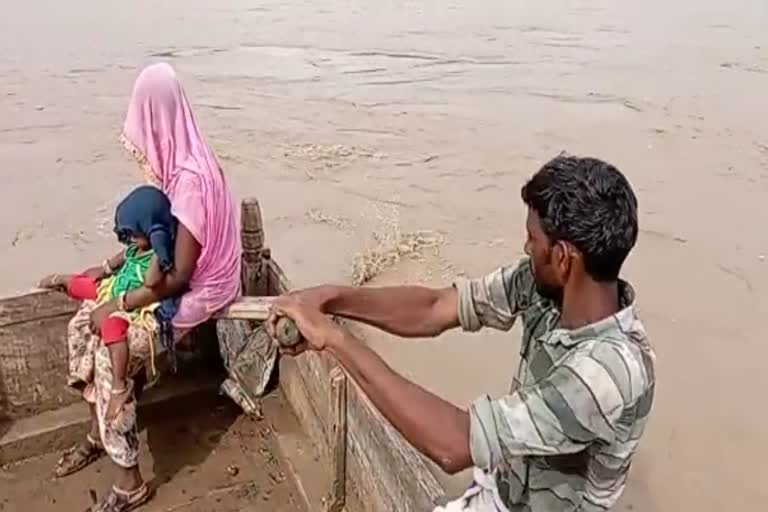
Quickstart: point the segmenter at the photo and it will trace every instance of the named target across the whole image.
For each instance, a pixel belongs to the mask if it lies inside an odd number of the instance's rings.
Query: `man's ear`
[[[565,281],[573,269],[574,258],[578,256],[578,252],[574,246],[565,241],[560,240],[555,243],[553,250],[553,263],[556,267],[560,276]]]

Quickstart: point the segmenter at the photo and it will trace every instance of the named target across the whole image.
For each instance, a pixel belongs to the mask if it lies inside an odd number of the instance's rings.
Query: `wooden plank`
[[[445,492],[429,469],[421,455],[410,445],[372,405],[357,385],[349,386],[347,405],[348,411],[348,432],[350,449],[360,469],[354,472],[349,471],[350,478],[363,493],[376,496],[382,501],[373,509],[384,512],[407,511],[419,512],[432,510]]]
[[[332,457],[332,475],[331,494],[325,508],[326,512],[342,512],[346,504],[347,438],[347,379],[345,373],[339,366],[331,370],[331,407],[333,414],[333,423],[331,427],[332,439],[331,447]]]
[[[317,415],[322,427],[322,441],[325,447],[324,451],[330,460],[330,451],[331,434],[330,427],[332,420],[329,398],[330,394],[329,365],[324,364],[326,356],[315,352],[308,352],[295,359],[296,364],[302,376],[304,388],[308,395],[308,399]]]
[[[221,312],[215,317],[218,319],[241,320],[248,320],[262,322],[268,318],[275,297],[254,297],[244,296],[239,299]]]
[[[8,328],[28,322],[57,317],[74,315],[80,305],[65,294],[49,290],[34,290],[27,293],[0,299],[0,329]]]
[[[17,296],[0,299],[0,419],[18,419],[73,403],[79,398],[65,387],[68,368],[66,333],[68,322],[77,309],[78,303],[57,292],[41,290]]]
[[[241,281],[243,285],[242,291],[244,296],[251,296],[259,294],[257,290],[262,271],[262,252],[264,244],[264,235],[261,209],[257,198],[247,198],[241,202],[241,238],[243,253]]]

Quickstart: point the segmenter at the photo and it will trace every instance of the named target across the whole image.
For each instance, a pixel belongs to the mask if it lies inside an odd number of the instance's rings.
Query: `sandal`
[[[126,491],[113,486],[103,499],[90,508],[90,512],[126,512],[133,510],[149,501],[151,494],[148,484],[144,483],[138,488],[132,491]]]
[[[97,441],[92,438],[89,433],[84,442],[78,444],[65,451],[61,458],[57,463],[54,473],[57,478],[61,478],[79,471],[97,460],[105,454],[104,450]]]

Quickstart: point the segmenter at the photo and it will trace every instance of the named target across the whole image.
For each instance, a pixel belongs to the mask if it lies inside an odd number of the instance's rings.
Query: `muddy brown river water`
[[[768,238],[764,224],[768,210],[768,136],[763,96],[768,89],[768,4],[762,0],[678,2],[616,0],[360,2],[149,0],[122,3],[38,0],[19,2],[4,1],[0,23],[0,235],[1,289],[6,292],[28,288],[44,272],[74,269],[100,258],[113,247],[110,219],[116,198],[137,181],[138,173],[116,141],[134,76],[145,63],[166,59],[176,67],[238,196],[257,195],[262,202],[269,244],[296,284],[349,280],[353,255],[374,242],[372,234],[432,230],[444,240],[437,251],[393,267],[374,282],[441,282],[463,273],[473,276],[515,259],[522,249],[523,217],[518,187],[540,164],[562,150],[603,157],[626,171],[640,199],[642,235],[625,273],[639,291],[640,305],[658,356],[658,399],[622,507],[646,511],[764,510],[768,499],[762,463],[768,455],[768,415],[762,406],[768,385],[763,320],[768,312]],[[464,405],[484,391],[499,395],[507,388],[515,365],[519,333],[447,336],[433,342],[399,342],[378,336],[371,341],[395,366],[422,383]],[[463,476],[448,481],[455,490],[463,486]]]

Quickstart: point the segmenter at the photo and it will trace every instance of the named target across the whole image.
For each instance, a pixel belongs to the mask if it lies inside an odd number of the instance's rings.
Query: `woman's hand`
[[[121,392],[116,392],[110,391],[110,397],[105,414],[105,422],[110,425],[117,417],[120,412],[126,404],[131,396],[130,390],[126,384],[124,384]]]
[[[270,335],[274,338],[276,334],[276,325],[279,318],[285,316],[293,320],[302,336],[302,342],[298,345],[289,349],[280,348],[282,352],[292,355],[297,355],[307,349],[322,351],[330,344],[343,337],[343,332],[340,326],[334,323],[327,315],[323,314],[316,303],[305,300],[300,292],[282,296],[275,300],[266,327]]]
[[[98,307],[91,312],[90,317],[90,324],[91,332],[96,334],[100,333],[100,331],[102,324],[110,315],[118,310],[117,304],[116,300],[112,300]]]

